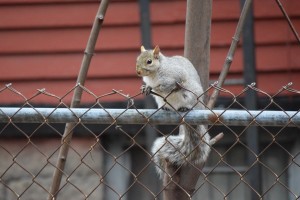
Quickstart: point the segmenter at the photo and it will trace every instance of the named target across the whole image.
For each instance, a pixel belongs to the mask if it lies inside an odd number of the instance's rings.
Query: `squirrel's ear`
[[[146,50],[143,45],[142,45],[140,49],[142,53],[143,52],[146,51]]]
[[[159,57],[160,49],[158,45],[154,48],[153,53],[153,54],[156,59]]]

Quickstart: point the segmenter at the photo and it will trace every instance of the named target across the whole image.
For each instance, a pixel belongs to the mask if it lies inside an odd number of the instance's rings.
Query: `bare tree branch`
[[[230,68],[236,50],[244,24],[245,24],[245,20],[249,10],[250,10],[251,6],[252,0],[246,0],[246,1],[243,8],[238,22],[234,36],[233,36],[231,45],[224,63],[223,66],[223,68],[220,75],[218,80],[217,87],[222,87],[223,84]],[[207,105],[209,109],[212,109],[213,108],[215,104],[219,94],[219,90],[215,89],[212,94]]]
[[[102,0],[95,18],[93,25],[87,45],[85,50],[83,59],[81,64],[80,71],[77,78],[77,83],[80,87],[76,87],[74,93],[70,107],[73,108],[78,107],[80,104],[82,93],[83,91],[80,85],[84,85],[87,75],[87,74],[94,51],[97,39],[101,28],[103,23],[104,17],[110,0]],[[69,147],[73,134],[73,130],[77,123],[67,123],[65,129],[62,139],[62,145],[60,149],[56,166],[53,176],[52,184],[50,190],[49,197],[48,195],[48,200],[52,200],[56,199],[57,193],[58,195],[61,180],[65,164],[67,159]]]
[[[280,9],[282,13],[286,19],[293,33],[299,44],[300,44],[300,40],[299,36],[288,15],[281,3],[280,0],[276,0],[276,2]]]

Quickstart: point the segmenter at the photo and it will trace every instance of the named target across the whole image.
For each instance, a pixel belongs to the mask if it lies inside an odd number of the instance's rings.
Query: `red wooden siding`
[[[27,97],[34,95],[37,89],[44,88],[51,93],[62,96],[74,86],[86,43],[95,14],[98,8],[99,1],[67,0],[0,0],[0,88],[6,83],[10,83]],[[109,92],[113,89],[123,90],[124,93],[132,95],[138,93],[141,81],[135,74],[135,59],[139,52],[140,41],[139,12],[137,1],[118,0],[111,3],[107,12],[103,29],[101,31],[89,73],[89,79],[86,86],[98,95]],[[295,88],[300,89],[300,47],[297,43],[274,0],[254,0],[256,50],[258,86],[270,93],[274,93],[282,86],[292,81]],[[159,44],[165,55],[183,54],[185,9],[186,1],[180,0],[151,1],[151,13],[153,44]],[[213,0],[213,18],[211,42],[211,79],[216,79],[226,56],[236,26],[240,11],[239,0]],[[283,4],[292,20],[297,30],[300,31],[300,0],[282,0]],[[231,70],[231,77],[241,77],[243,72],[242,65],[242,51],[238,48]],[[15,98],[7,91],[0,95],[0,104],[20,102],[20,98]],[[35,102],[44,103],[53,103],[50,97],[43,95],[35,99]],[[105,98],[107,100],[122,100],[121,96],[113,96]],[[227,87],[239,92],[241,86]],[[84,102],[90,102],[94,100],[87,95]],[[70,99],[71,95],[65,98]]]

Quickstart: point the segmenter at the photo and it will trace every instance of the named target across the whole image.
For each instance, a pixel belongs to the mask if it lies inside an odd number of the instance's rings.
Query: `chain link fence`
[[[186,124],[192,126],[198,124],[206,124],[212,138],[222,131],[225,136],[215,144],[210,146],[211,151],[204,168],[199,169],[201,175],[194,190],[191,195],[193,199],[299,199],[300,169],[300,123],[299,104],[293,102],[299,102],[300,92],[290,84],[283,87],[275,94],[270,95],[251,84],[238,94],[234,94],[225,88],[219,88],[214,84],[209,87],[205,93],[210,94],[213,89],[218,89],[223,100],[215,110],[191,110],[186,112],[166,111],[161,108],[155,109],[143,109],[142,94],[128,95],[118,90],[99,95],[80,85],[76,85],[65,95],[60,97],[41,89],[34,96],[27,98],[10,84],[0,88],[0,95],[11,95],[23,99],[22,103],[16,107],[0,107],[0,199],[46,199],[49,195],[53,199],[88,199],[101,199],[105,200],[122,199],[162,199],[162,194],[165,189],[154,169],[153,155],[150,150],[156,137],[177,135],[181,124]],[[66,96],[72,93],[78,87],[82,88],[84,94],[93,98],[94,102],[87,106],[80,108],[70,108],[65,100]],[[68,143],[68,157],[59,158],[59,151],[65,142],[63,135],[65,123],[74,123],[72,143]],[[250,91],[255,91],[260,100],[260,110],[247,110],[243,103],[245,94]],[[50,190],[55,169],[62,172],[62,180],[57,194],[51,194]],[[254,126],[258,128],[259,138],[257,142],[258,150],[254,150],[249,147],[247,137],[251,139],[251,133],[248,129]],[[39,107],[34,101],[41,96],[45,96],[57,103],[51,107]],[[109,96],[116,96],[123,98],[123,102],[116,107],[112,104],[108,104],[104,99]],[[66,165],[64,170],[57,169],[57,159],[63,159]]]

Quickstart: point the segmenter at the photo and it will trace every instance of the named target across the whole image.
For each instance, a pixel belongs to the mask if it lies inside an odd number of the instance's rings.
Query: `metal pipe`
[[[77,122],[89,124],[110,124],[114,123],[119,124],[141,124],[150,123],[153,125],[177,125],[184,122],[194,125],[199,124],[237,126],[281,126],[296,127],[300,126],[300,112],[296,111],[258,111],[252,110],[248,111],[242,110],[193,110],[187,113],[179,113],[171,111],[167,111],[152,109],[143,109],[139,110],[133,109],[99,109],[77,108],[31,108],[9,107],[0,107],[0,123],[7,123],[11,122],[16,123],[41,123],[45,122],[50,123],[60,123]]]
[[[139,0],[140,16],[140,26],[142,41],[142,43],[146,49],[150,49],[152,45],[151,29],[150,12],[150,4],[149,0]]]
[[[243,58],[244,70],[243,74],[245,87],[250,84],[256,82],[256,69],[255,46],[254,29],[254,25],[253,2],[249,6],[248,14],[245,19],[245,23],[243,29],[242,37],[243,43],[242,42],[243,54]],[[262,193],[261,174],[261,168],[259,164],[252,165],[260,158],[252,154],[255,153],[255,155],[259,155],[260,149],[259,140],[259,136],[258,127],[252,126],[246,129],[246,140],[247,146],[252,150],[247,152],[247,161],[249,166],[253,165],[251,170],[247,174],[247,178],[255,191],[251,190],[251,200],[257,199],[258,197],[257,193],[260,194]],[[245,108],[252,110],[257,110],[257,95],[256,91],[252,90],[248,90],[245,94]],[[240,0],[241,7],[245,6],[246,0]]]
[[[152,33],[151,31],[152,27],[151,25],[150,0],[139,0],[139,5],[141,40],[142,45],[147,49],[152,49]],[[148,174],[141,179],[142,183],[146,183],[150,190],[156,193],[159,193],[161,189],[160,184],[157,184],[156,173],[154,170],[150,170]],[[144,130],[146,134],[145,134],[143,139],[144,143],[142,145],[150,152],[155,139],[156,139],[156,133],[152,126],[146,126]],[[132,151],[132,154],[134,154],[132,162],[133,169],[133,173],[139,173],[139,169],[143,166],[147,165],[146,160],[141,159],[137,160],[138,155],[139,151],[134,150],[136,151]],[[138,194],[139,199],[151,199],[151,196],[148,197],[149,193],[145,193],[141,194],[135,187],[128,193],[128,199],[134,199],[136,198],[135,194]],[[148,95],[144,97],[144,108],[147,109],[156,107],[154,100],[151,96]],[[141,82],[142,85],[142,79]]]

